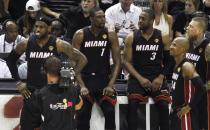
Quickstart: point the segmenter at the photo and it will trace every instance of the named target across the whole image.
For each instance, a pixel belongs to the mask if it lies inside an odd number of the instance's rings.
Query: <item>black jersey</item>
[[[43,128],[43,130],[73,130],[70,128],[73,128],[75,123],[74,124],[75,109],[75,105],[79,104],[80,100],[78,92],[76,88],[77,87],[72,86],[68,88],[63,88],[59,87],[59,84],[51,84],[53,85],[48,85],[39,90],[37,90],[32,98],[34,99],[32,103],[33,107],[34,108],[30,108],[35,116],[33,117],[36,125],[39,125],[40,120],[39,122],[38,120],[40,115],[44,115],[44,120],[41,125],[41,128]]]
[[[189,80],[185,80],[183,77],[182,73],[182,69],[181,69],[183,64],[185,61],[184,59],[174,70],[172,77],[172,108],[174,109],[182,107],[182,106],[187,104],[190,103],[191,100],[195,92],[195,87],[192,87],[191,81]]]
[[[98,74],[110,74],[110,48],[111,46],[108,37],[108,33],[107,29],[104,28],[97,37],[91,32],[89,27],[87,27],[83,29],[84,35],[83,41],[81,45],[80,51],[87,57],[88,62],[87,64],[82,71],[83,74],[89,74],[93,73]]]
[[[27,85],[28,83],[29,87],[32,87],[32,89],[38,89],[46,84],[47,80],[46,81],[46,77],[43,73],[43,65],[45,61],[46,58],[53,55],[58,55],[57,53],[56,42],[56,38],[52,36],[51,35],[47,43],[42,47],[41,47],[36,43],[36,39],[35,35],[33,35],[29,38],[26,51],[26,58],[28,66],[27,81]]]
[[[163,67],[162,63],[163,59],[163,55],[164,47],[162,42],[162,38],[160,30],[154,29],[154,31],[152,35],[149,40],[147,40],[144,38],[139,30],[134,32],[134,38],[132,46],[132,54],[133,58],[132,59],[132,63],[135,69],[143,76],[147,78],[149,78],[152,76],[153,78],[157,76],[161,73]]]
[[[206,80],[207,82],[207,62],[205,58],[205,49],[209,42],[207,39],[204,39],[204,40],[199,46],[194,49],[193,45],[191,42],[190,47],[189,49],[187,54],[186,52],[186,59],[195,65],[196,70],[205,84]]]

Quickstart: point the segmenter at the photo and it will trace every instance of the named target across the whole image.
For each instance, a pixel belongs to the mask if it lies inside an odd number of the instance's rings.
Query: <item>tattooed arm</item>
[[[207,88],[210,89],[210,43],[209,43],[206,48],[205,51],[205,55],[207,63],[207,68],[208,66],[207,71]]]
[[[74,70],[76,75],[80,73],[80,72],[83,68],[86,65],[87,61],[86,57],[78,50],[76,48],[72,48],[74,47],[69,43],[65,41],[58,39],[57,38],[56,44],[58,52],[62,52],[68,56],[70,60],[71,59],[72,60],[77,64],[74,66]]]

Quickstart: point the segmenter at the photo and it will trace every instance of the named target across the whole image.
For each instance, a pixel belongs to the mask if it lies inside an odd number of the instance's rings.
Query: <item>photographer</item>
[[[33,119],[33,122],[31,128],[33,128],[33,130],[37,128],[41,128],[41,130],[75,130],[74,127],[75,115],[75,111],[80,109],[83,104],[83,102],[79,95],[78,95],[76,87],[74,85],[74,72],[67,65],[65,66],[61,63],[60,59],[54,56],[51,56],[46,60],[45,65],[45,69],[47,76],[47,80],[48,84],[46,86],[39,90],[35,91],[34,95],[31,97],[35,99],[31,102],[31,115]],[[43,121],[39,120],[41,115],[43,115],[44,119]]]

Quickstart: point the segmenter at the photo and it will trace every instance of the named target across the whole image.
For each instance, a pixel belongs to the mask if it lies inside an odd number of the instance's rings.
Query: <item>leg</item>
[[[166,101],[160,100],[160,101],[156,103],[157,107],[158,107],[159,117],[161,117],[161,119],[159,119],[159,122],[160,130],[169,130],[169,110],[168,103]]]
[[[129,100],[128,109],[127,122],[128,120],[128,129],[131,130],[137,130],[137,118],[138,120],[137,114],[138,116],[137,112],[139,101],[137,100]]]
[[[83,103],[84,103],[82,108],[79,112],[78,114],[78,118],[77,129],[80,130],[88,130],[90,129],[90,125],[89,121],[90,123],[91,114],[92,106],[93,104],[86,99],[83,98]]]

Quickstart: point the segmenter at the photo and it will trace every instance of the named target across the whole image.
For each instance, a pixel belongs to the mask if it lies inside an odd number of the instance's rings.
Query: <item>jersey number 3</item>
[[[150,60],[155,60],[157,52],[156,54],[156,52],[152,52],[152,57],[151,55]]]

